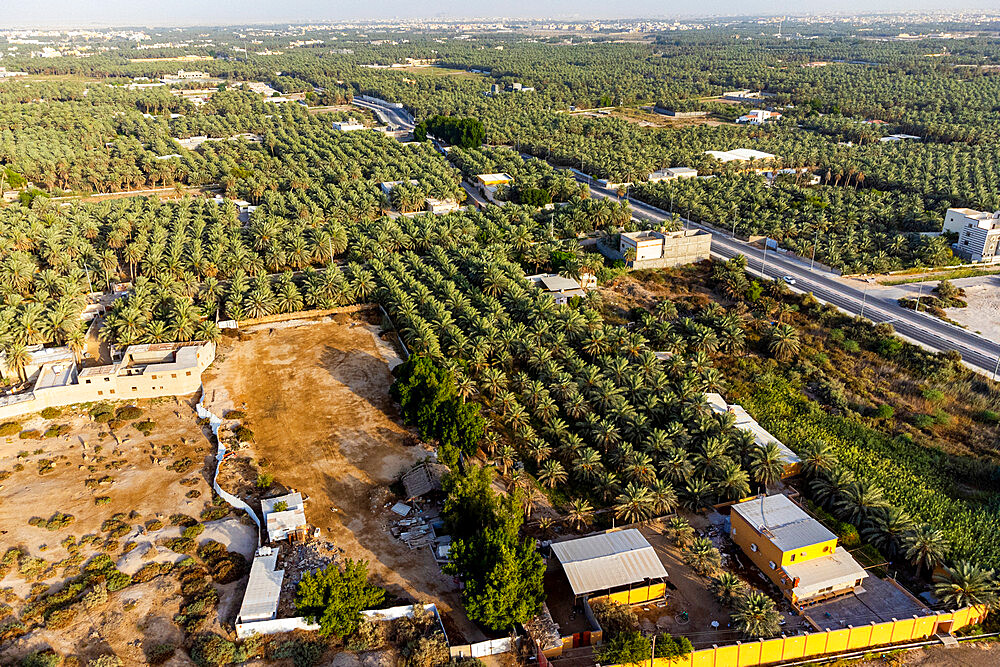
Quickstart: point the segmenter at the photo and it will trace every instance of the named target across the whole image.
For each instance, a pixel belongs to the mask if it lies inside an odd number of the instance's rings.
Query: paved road
[[[383,123],[394,127],[411,131],[414,129],[415,125],[409,114],[405,110],[392,107],[384,106],[363,100],[354,98],[352,104],[375,112]]]
[[[796,257],[790,257],[772,249],[764,251],[747,243],[689,221],[690,225],[713,232],[712,253],[724,259],[730,259],[738,255],[747,256],[749,272],[771,278],[789,276],[795,279],[795,289],[811,292],[820,300],[835,305],[852,314],[861,314],[877,323],[890,323],[898,334],[935,351],[958,350],[969,365],[990,375],[995,372],[1000,356],[1000,345],[996,342],[942,321],[931,315],[902,308],[893,299],[878,295],[877,289],[865,292],[865,282],[840,277],[828,271],[818,269],[810,270],[808,263]],[[631,199],[630,203],[635,218],[663,222],[668,216],[660,210]],[[615,193],[594,184],[591,179],[577,175],[577,180],[589,183],[593,196],[619,199]]]

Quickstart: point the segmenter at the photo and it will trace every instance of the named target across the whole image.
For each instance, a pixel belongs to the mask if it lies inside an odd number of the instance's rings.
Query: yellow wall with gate
[[[653,661],[653,667],[754,667],[782,661],[814,657],[850,650],[858,650],[923,639],[935,634],[941,624],[952,623],[951,627],[941,631],[953,632],[965,626],[980,622],[986,615],[985,607],[969,607],[953,612],[944,612],[924,617],[906,619],[843,629],[720,646],[694,651],[685,658],[675,659],[658,658]]]
[[[635,587],[630,590],[620,591],[609,595],[599,596],[588,598],[591,603],[601,600],[608,600],[613,602],[627,605],[643,603],[652,600],[656,600],[664,597],[666,590],[666,584],[661,582],[644,586]]]

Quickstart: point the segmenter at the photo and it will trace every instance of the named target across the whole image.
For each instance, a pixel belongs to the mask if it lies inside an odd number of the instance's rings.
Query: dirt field
[[[392,379],[387,361],[392,360],[393,350],[376,338],[377,328],[339,315],[337,320],[297,325],[263,326],[240,342],[223,342],[216,362],[204,378],[207,408],[220,415],[231,409],[242,409],[256,437],[252,456],[268,459],[267,470],[279,485],[301,491],[306,498],[306,519],[345,552],[345,557],[368,560],[373,578],[393,595],[436,603],[449,622],[449,638],[457,631],[468,641],[479,641],[483,635],[468,621],[460,607],[457,587],[451,578],[443,575],[428,549],[411,550],[390,535],[384,503],[386,488],[404,471],[429,454],[422,446],[409,446],[415,439],[400,423],[388,392]]]
[[[21,420],[22,430],[43,433],[54,425],[65,425],[63,434],[37,439],[22,439],[17,435],[0,438],[0,471],[5,471],[0,489],[0,553],[17,546],[32,557],[43,559],[39,576],[24,577],[16,565],[0,582],[13,613],[20,613],[27,598],[43,583],[53,593],[95,555],[106,552],[123,572],[132,573],[149,562],[177,562],[182,556],[154,543],[158,539],[179,536],[181,528],[170,525],[170,515],[180,512],[196,519],[212,499],[206,471],[211,470],[212,446],[199,425],[193,408],[194,396],[137,402],[143,416],[157,424],[148,437],[127,422],[113,429],[92,419],[83,407],[63,409],[63,414],[48,421],[37,415]],[[13,657],[46,647],[90,658],[112,650],[130,664],[144,664],[143,645],[166,643],[181,644],[184,635],[172,621],[181,601],[175,578],[160,577],[146,583],[135,584],[110,595],[106,605],[79,615],[72,624],[60,629],[41,628],[2,648],[4,655]],[[208,523],[196,542],[216,539],[249,557],[256,546],[255,530],[234,517]],[[242,596],[243,580],[220,587],[220,616],[229,621]],[[50,528],[28,524],[33,517],[50,519],[57,511],[74,516],[66,526]],[[110,537],[103,523],[116,514],[128,515],[120,537]],[[80,543],[87,536],[92,536],[73,553],[61,543],[68,538]],[[146,531],[145,526],[158,519],[165,527]],[[0,626],[10,620],[0,606]],[[215,619],[208,629],[220,628]],[[108,498],[98,506],[94,499]]]
[[[965,299],[969,305],[965,308],[945,309],[948,317],[974,331],[994,340],[1000,339],[1000,276],[984,276],[984,277],[961,279],[953,281],[956,286],[965,289],[966,294]]]

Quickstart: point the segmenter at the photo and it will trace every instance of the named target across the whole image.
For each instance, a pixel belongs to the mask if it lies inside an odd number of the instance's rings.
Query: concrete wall
[[[256,325],[276,323],[300,319],[312,319],[337,314],[341,314],[354,313],[369,309],[374,308],[375,304],[357,304],[330,309],[314,310],[305,310],[271,315],[238,321],[237,326],[243,328]]]
[[[851,626],[841,629],[794,636],[782,636],[774,639],[712,647],[695,651],[683,658],[677,659],[656,658],[651,661],[652,667],[754,667],[771,663],[809,658],[852,650],[863,650],[869,648],[925,639],[939,632],[951,632],[980,621],[986,616],[985,607],[968,607],[952,612],[943,612],[936,614],[856,627]]]
[[[688,230],[684,232],[667,234],[663,246],[663,256],[657,259],[638,260],[627,263],[633,270],[664,268],[670,268],[698,262],[710,258],[711,234],[700,230]],[[619,249],[611,248],[599,241],[596,248],[604,255],[613,261],[617,260],[626,261]]]
[[[48,407],[56,407],[107,400],[112,401],[126,401],[171,396],[191,395],[198,392],[201,387],[201,374],[214,360],[216,348],[215,343],[206,343],[199,349],[196,368],[186,369],[168,369],[159,373],[154,365],[146,367],[146,372],[129,374],[127,369],[122,369],[119,375],[100,375],[79,378],[79,383],[35,389],[24,394],[25,398],[0,406],[0,421],[40,411]]]

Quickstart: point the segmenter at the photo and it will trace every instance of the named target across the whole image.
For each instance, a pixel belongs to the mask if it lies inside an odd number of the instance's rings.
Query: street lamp
[[[922,289],[923,285],[921,282],[919,285],[918,295],[916,300],[915,311],[919,312],[920,305],[920,301],[922,294]]]
[[[996,367],[995,367],[992,378],[993,381],[996,381],[997,377],[998,371],[1000,371],[1000,355],[998,355]]]
[[[764,249],[762,259],[761,269],[762,277],[766,279],[766,273],[765,269],[766,265],[766,258],[768,246],[769,237],[765,236],[764,243]]]
[[[871,279],[867,279],[865,285],[863,293],[863,300],[860,313],[860,317],[864,318],[864,311],[866,303],[866,298],[867,290],[871,282]]]

